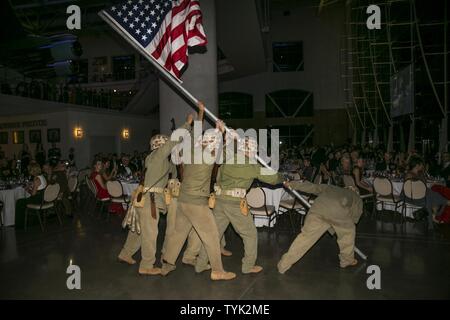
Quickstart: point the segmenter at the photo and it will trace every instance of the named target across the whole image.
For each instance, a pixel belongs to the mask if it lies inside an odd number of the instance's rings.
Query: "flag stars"
[[[137,33],[138,35],[141,33],[140,29],[137,29],[136,31],[136,35]]]
[[[149,8],[149,5],[145,5],[145,10],[149,10],[150,6]]]
[[[149,13],[153,16],[156,14],[154,10],[153,10]]]
[[[134,24],[132,22],[129,26],[130,28],[134,28]]]
[[[156,23],[152,23],[152,27],[155,28],[157,27],[157,24]]]
[[[116,11],[116,7],[114,5],[111,9],[111,11],[114,11],[112,12]]]
[[[147,15],[147,17],[145,17],[145,21],[148,22],[150,21],[150,19]]]
[[[133,12],[131,11],[129,11],[128,14],[128,16],[131,16],[129,17],[133,16]]]
[[[127,21],[128,23],[128,18],[126,16],[124,19],[125,24]]]
[[[125,5],[123,5],[122,8],[123,10],[127,10],[127,6]]]
[[[142,23],[141,26],[141,28],[145,28],[146,24],[145,26],[145,23]]]
[[[140,20],[137,16],[134,20],[137,24]]]
[[[155,19],[158,21],[160,21],[160,16],[159,16]]]
[[[122,12],[120,11],[116,14],[120,17],[122,16]]]
[[[145,41],[147,40],[147,36],[145,34],[144,37],[143,35],[141,39],[144,41]]]
[[[162,7],[159,5],[160,4],[156,5],[156,9],[158,10]]]

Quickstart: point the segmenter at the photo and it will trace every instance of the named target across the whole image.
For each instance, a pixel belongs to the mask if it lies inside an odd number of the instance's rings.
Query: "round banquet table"
[[[121,182],[123,189],[124,194],[128,196],[131,196],[132,192],[137,188],[139,184],[136,182],[122,182],[121,180]]]
[[[4,202],[4,207],[1,213],[4,226],[11,226],[15,225],[15,206],[18,199],[27,197],[28,195],[23,187],[17,187],[12,189],[0,190],[0,201]]]

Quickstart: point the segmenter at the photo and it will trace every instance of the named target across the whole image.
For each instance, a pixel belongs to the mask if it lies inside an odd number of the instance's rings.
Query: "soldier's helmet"
[[[222,141],[222,135],[220,131],[216,129],[214,130],[209,130],[205,131],[203,135],[198,138],[197,145],[201,145],[209,151],[211,152],[215,150],[220,144]]]
[[[232,129],[230,129],[226,131],[225,138],[225,145],[227,146],[229,145],[233,142],[235,138],[239,139],[239,135],[236,130]]]
[[[169,139],[167,135],[159,134],[152,136],[150,143],[151,149],[152,151],[157,149],[164,145]]]
[[[238,151],[244,152],[247,156],[251,157],[255,156],[258,150],[258,145],[257,141],[254,137],[246,136],[242,139],[239,139],[237,149],[238,147]]]

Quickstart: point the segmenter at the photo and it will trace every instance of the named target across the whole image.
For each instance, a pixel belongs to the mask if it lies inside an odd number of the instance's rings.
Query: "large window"
[[[77,60],[74,60],[71,65],[72,70],[72,74],[69,78],[69,83],[87,83],[88,81],[88,59],[81,59]]]
[[[219,117],[222,119],[244,119],[253,117],[253,99],[251,95],[245,93],[233,92],[219,94]]]
[[[134,79],[135,77],[135,56],[133,55],[130,55],[126,56],[120,56],[112,57],[113,75],[113,79],[117,81]]]
[[[106,81],[107,76],[108,60],[106,56],[102,56],[104,57],[97,57],[93,58],[92,65],[92,81],[95,82],[102,82]]]
[[[302,71],[304,70],[303,51],[303,42],[273,42],[273,72],[291,72]]]
[[[266,94],[266,99],[265,103],[266,109],[266,117],[313,117],[314,108],[313,93],[301,90],[281,90]]]
[[[285,126],[269,126],[268,129],[279,129],[280,144],[280,148],[290,148],[294,146],[297,146],[303,143],[304,145],[308,146],[312,145],[313,139],[313,125],[293,125],[289,126],[287,125]]]

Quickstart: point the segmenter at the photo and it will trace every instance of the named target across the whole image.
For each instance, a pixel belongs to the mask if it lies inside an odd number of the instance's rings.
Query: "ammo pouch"
[[[170,205],[170,204],[172,200],[172,194],[170,189],[169,188],[165,188],[164,191],[164,197],[165,203],[167,206]]]
[[[248,207],[246,198],[241,198],[240,203],[240,209],[242,214],[246,216],[247,216],[249,212],[249,208]]]
[[[213,193],[211,193],[208,199],[208,205],[210,209],[214,209],[216,203],[216,199],[214,191]]]
[[[141,185],[139,185],[137,189],[133,192],[132,199],[133,197],[132,205],[136,208],[143,208],[145,203],[144,192],[144,187]]]

